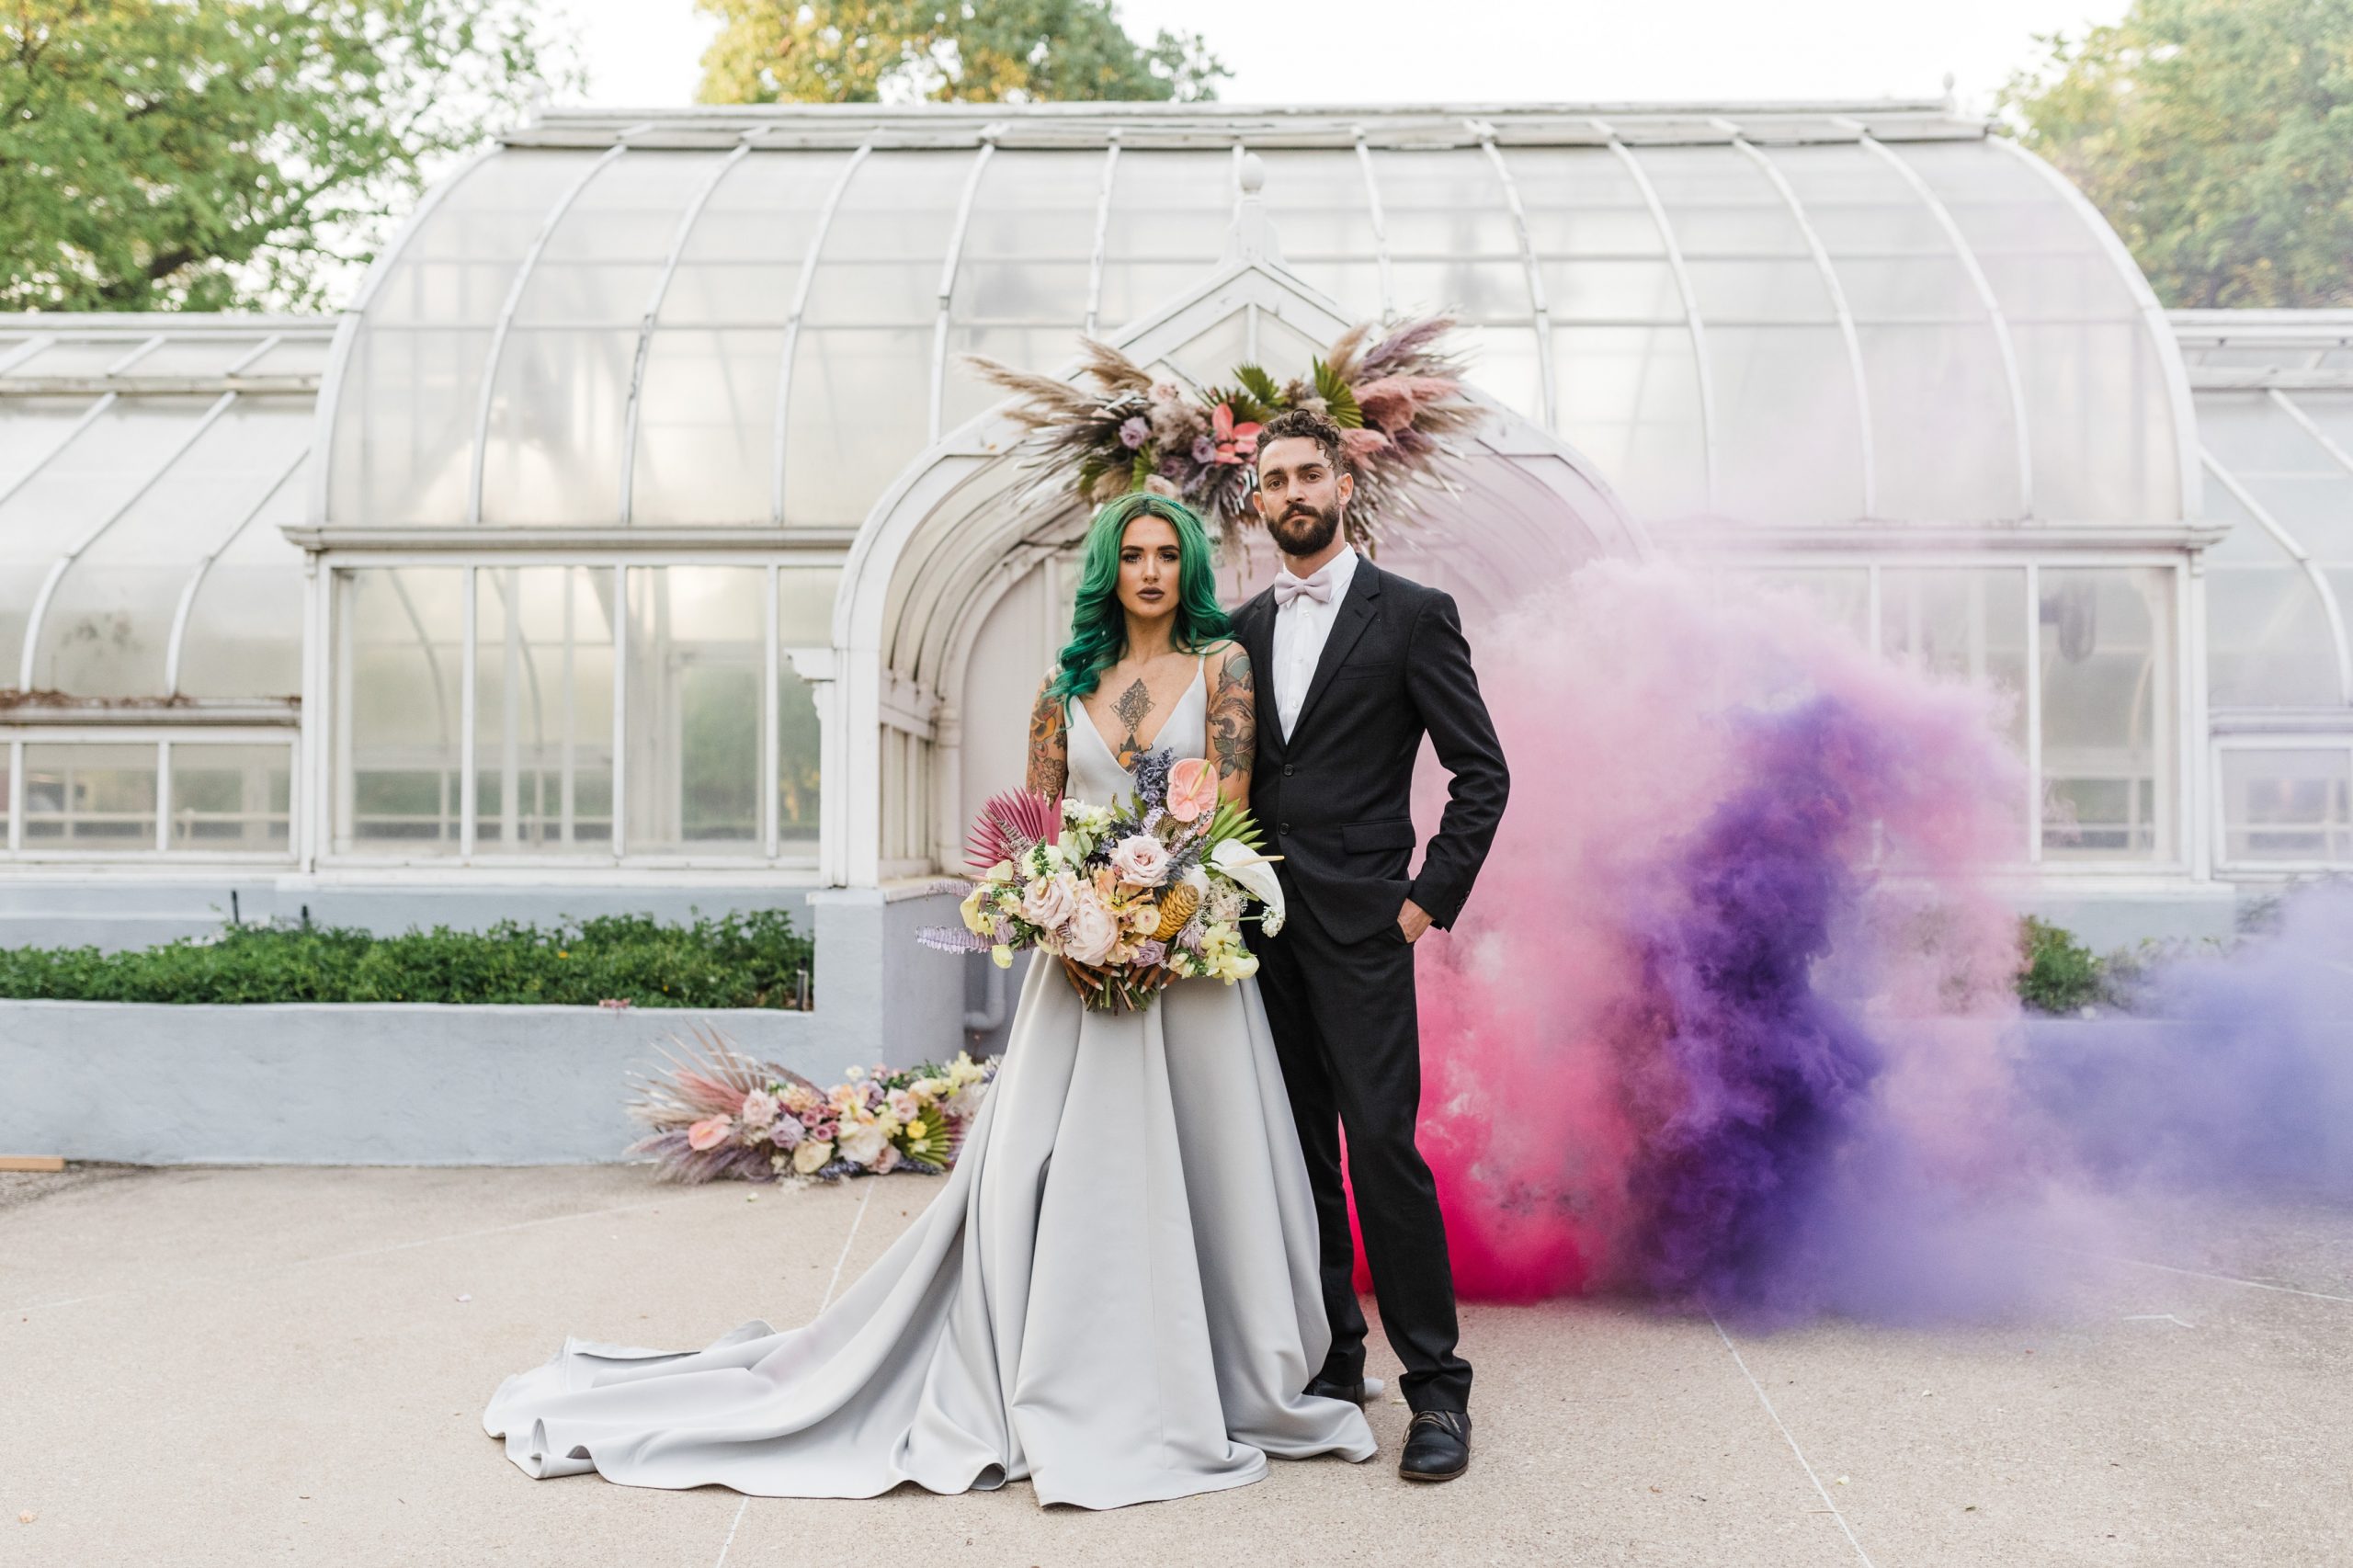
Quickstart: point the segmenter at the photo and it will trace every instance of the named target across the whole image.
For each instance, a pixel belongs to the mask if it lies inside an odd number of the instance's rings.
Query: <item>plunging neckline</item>
[[[1166,730],[1197,686],[1205,686],[1206,654],[1197,659],[1196,676],[1182,691],[1149,743],[1139,741],[1137,748],[1138,756],[1154,749],[1165,735]],[[1091,712],[1080,699],[1074,696],[1070,699],[1071,704],[1085,721],[1085,728],[1094,735],[1104,753],[1118,769],[1128,771],[1129,765],[1121,762],[1118,749],[1104,737]]]

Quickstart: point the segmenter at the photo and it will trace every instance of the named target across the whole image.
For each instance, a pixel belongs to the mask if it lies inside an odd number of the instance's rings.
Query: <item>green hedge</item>
[[[183,1004],[395,1002],[593,1005],[618,998],[642,1007],[794,1007],[813,965],[813,947],[784,911],[766,909],[667,926],[645,916],[616,915],[568,922],[550,930],[506,920],[480,934],[441,927],[382,937],[361,929],[290,923],[226,926],[217,935],[190,937],[143,949],[107,953],[94,948],[0,949],[0,997]]]

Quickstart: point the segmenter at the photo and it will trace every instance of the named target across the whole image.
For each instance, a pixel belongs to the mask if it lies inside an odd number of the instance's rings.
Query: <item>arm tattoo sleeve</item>
[[[1256,707],[1253,674],[1248,655],[1238,643],[1231,649],[1220,671],[1208,710],[1208,740],[1222,782],[1246,778],[1254,765],[1256,745]]]
[[[1029,720],[1025,788],[1033,792],[1052,799],[1061,799],[1067,780],[1067,739],[1063,701],[1051,693],[1051,681],[1041,687]]]

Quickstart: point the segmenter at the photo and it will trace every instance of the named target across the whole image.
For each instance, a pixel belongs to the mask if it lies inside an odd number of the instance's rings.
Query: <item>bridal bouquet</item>
[[[1284,915],[1283,896],[1249,812],[1219,799],[1215,767],[1201,758],[1173,760],[1166,751],[1146,751],[1133,764],[1134,793],[1102,804],[1011,790],[988,801],[971,831],[968,854],[979,876],[961,907],[964,929],[932,928],[921,939],[944,950],[989,951],[999,967],[1008,966],[1015,949],[1034,948],[1057,958],[1087,1007],[1107,1011],[1141,1010],[1171,978],[1212,977],[1230,983],[1256,972],[1258,961],[1243,942],[1240,926],[1253,903],[1264,906],[1257,917],[1267,933],[1279,930]]]
[[[692,1184],[726,1176],[763,1183],[786,1175],[831,1182],[847,1175],[886,1175],[897,1169],[938,1175],[949,1166],[996,1071],[995,1061],[980,1064],[961,1051],[953,1063],[847,1070],[846,1082],[826,1088],[780,1065],[758,1062],[735,1051],[719,1031],[696,1028],[697,1042],[674,1034],[670,1040],[687,1054],[684,1061],[657,1046],[673,1066],[660,1080],[647,1080],[627,1113],[654,1130],[624,1152],[653,1156],[658,1178]]]

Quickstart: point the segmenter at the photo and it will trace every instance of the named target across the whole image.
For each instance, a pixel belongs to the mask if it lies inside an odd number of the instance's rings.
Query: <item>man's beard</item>
[[[1296,557],[1312,556],[1325,548],[1338,532],[1342,510],[1336,503],[1329,511],[1294,502],[1267,521],[1268,531],[1284,553]]]

